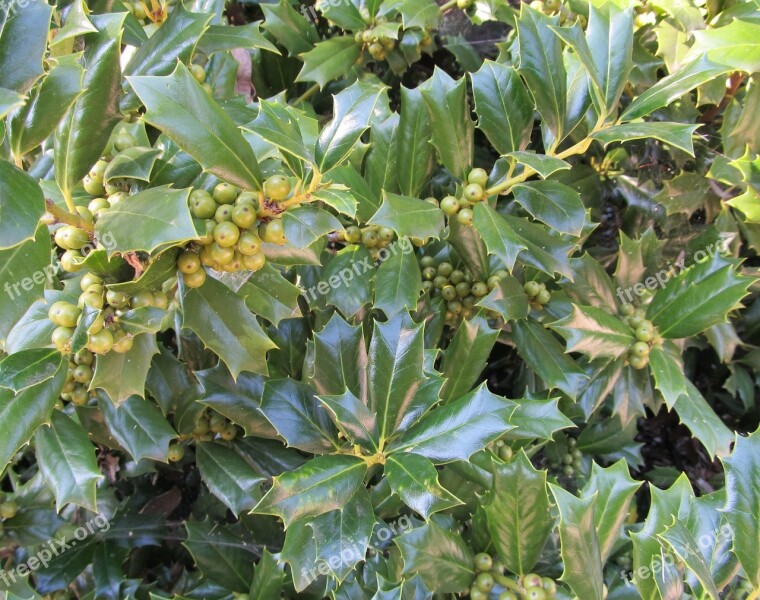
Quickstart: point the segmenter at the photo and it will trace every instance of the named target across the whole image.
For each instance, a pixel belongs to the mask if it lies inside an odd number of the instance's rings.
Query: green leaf
[[[300,316],[300,309],[298,305],[299,289],[284,277],[279,270],[269,263],[265,263],[264,267],[253,273],[238,291],[239,295],[245,298],[245,302],[249,309],[258,315],[268,320],[276,326],[284,319],[294,318]]]
[[[265,17],[263,26],[265,30],[273,35],[277,42],[286,48],[291,56],[309,51],[319,39],[316,29],[304,16],[293,8],[287,0],[279,0],[275,3],[267,3],[260,5]]]
[[[25,106],[15,112],[9,120],[9,125],[11,149],[16,156],[22,156],[38,146],[53,133],[61,120],[83,91],[82,85],[84,70],[80,64],[71,61],[60,63],[51,69],[49,73],[33,91]]]
[[[334,187],[321,189],[314,192],[313,198],[322,202],[339,212],[352,218],[356,216],[358,202],[354,195],[356,190],[338,189],[339,183]],[[378,207],[372,204],[371,208],[373,212]],[[336,168],[330,173],[335,175]]]
[[[385,464],[385,473],[392,491],[401,498],[403,502],[426,519],[432,514],[464,503],[441,486],[438,480],[438,472],[432,462],[421,456],[413,453],[395,454],[388,458]]]
[[[375,298],[374,307],[384,312],[389,318],[406,309],[412,311],[416,310],[422,285],[420,268],[411,243],[406,237],[388,246],[390,257],[381,264],[375,276]]]
[[[700,251],[703,257],[701,262],[697,262],[666,282],[665,287],[657,291],[647,309],[647,317],[657,328],[663,338],[683,338],[695,335],[714,325],[725,322],[727,313],[735,308],[746,295],[748,289],[754,279],[737,274],[730,260],[715,252],[709,258],[704,251]]]
[[[489,252],[499,258],[510,272],[514,269],[517,256],[522,250],[526,250],[528,246],[523,243],[507,221],[484,201],[475,205],[473,222],[478,233],[483,240]]]
[[[293,586],[298,593],[309,587],[319,576],[318,569],[315,565],[317,554],[316,542],[314,538],[314,532],[309,526],[310,518],[304,518],[293,523],[289,526],[278,562],[289,564],[292,576]]]
[[[405,30],[416,27],[427,30],[433,29],[437,29],[441,18],[439,6],[433,0],[404,0],[398,7],[402,17],[403,27]]]
[[[178,436],[168,423],[165,417],[154,403],[138,396],[132,396],[118,406],[102,394],[98,397],[98,405],[103,414],[103,418],[111,434],[122,447],[126,449],[135,461],[139,461],[143,458],[166,462],[169,442]]]
[[[278,54],[278,50],[260,31],[261,22],[258,21],[232,27],[228,26],[210,25],[202,35],[198,44],[198,50],[208,56],[216,53],[240,48],[247,49],[260,48]]]
[[[713,600],[718,600],[719,592],[714,582],[709,568],[697,542],[683,524],[677,520],[663,532],[658,534],[658,538],[665,541],[679,558],[696,577],[705,590]]]
[[[0,88],[0,119],[4,118],[9,113],[17,108],[22,107],[25,102],[25,97],[13,91],[4,88]]]
[[[70,4],[69,11],[66,16],[63,26],[55,32],[55,35],[49,45],[53,48],[65,41],[77,36],[97,31],[87,16],[89,10],[86,6],[83,0],[76,0]]]
[[[511,276],[500,279],[496,287],[487,295],[477,301],[475,305],[497,312],[505,322],[518,319],[522,319],[528,316],[530,309],[528,298],[523,289],[522,283],[514,277]]]
[[[609,313],[616,314],[618,304],[615,298],[615,291],[612,280],[602,264],[588,253],[580,257],[571,259],[572,273],[572,281],[562,282],[562,289],[579,305],[585,305],[598,307],[604,309]],[[625,260],[624,240],[621,244],[620,256],[621,268]]]
[[[542,226],[522,218],[505,214],[501,216],[511,228],[518,243],[526,247],[525,251],[519,255],[519,260],[523,263],[534,267],[552,276],[555,272],[572,278],[572,270],[567,256],[576,248],[574,244],[566,242],[557,236],[551,234]]]
[[[5,388],[0,388],[0,473],[3,473],[16,452],[27,443],[38,428],[42,425],[50,422],[50,417],[65,381],[68,368],[65,360],[61,356],[55,376],[37,385],[28,388],[17,394]]]
[[[16,394],[28,388],[42,383],[54,377],[60,366],[61,356],[57,349],[35,348],[9,355],[0,362],[0,387],[9,389]]]
[[[119,153],[109,164],[104,174],[104,181],[108,182],[117,178],[128,178],[148,182],[151,180],[151,173],[160,153],[161,155],[161,150],[142,147],[129,148]]]
[[[578,597],[590,600],[602,600],[604,597],[602,565],[599,540],[595,528],[595,510],[597,502],[597,494],[584,499],[580,499],[558,486],[549,484],[560,514],[559,529],[561,544],[561,555],[564,569],[561,580],[567,583]]]
[[[545,125],[552,133],[555,140],[559,141],[564,136],[563,127],[566,110],[566,74],[562,57],[561,43],[550,27],[559,20],[555,17],[548,17],[523,3],[517,23],[520,62],[519,69],[535,99],[537,109]]]
[[[272,487],[252,511],[256,513],[274,515],[283,519],[286,528],[299,519],[306,517],[314,517],[343,507],[362,484],[367,470],[366,462],[357,457],[332,455],[314,458],[302,466],[274,478]]]
[[[370,410],[377,414],[380,445],[384,446],[386,441],[403,423],[407,413],[415,409],[415,396],[419,394],[424,382],[423,368],[424,360],[424,326],[413,322],[409,314],[404,312],[397,315],[385,323],[375,322],[373,334],[369,349],[368,360],[369,398],[368,405]]]
[[[197,465],[203,480],[211,492],[221,500],[233,513],[236,517],[244,511],[248,511],[254,507],[257,501],[258,485],[266,479],[256,473],[246,461],[235,451],[213,442],[201,442],[196,445],[196,455]]]
[[[393,229],[399,237],[416,237],[424,239],[431,238],[438,239],[444,227],[444,217],[440,209],[425,201],[388,192],[383,190],[383,200],[382,204],[375,214],[370,218],[369,223]]]
[[[334,451],[339,447],[333,426],[327,412],[323,410],[315,396],[311,387],[303,383],[290,379],[268,380],[264,386],[260,409],[289,446],[308,452],[318,454]]]
[[[174,248],[161,253],[150,261],[145,270],[136,280],[108,284],[106,289],[123,293],[131,296],[143,291],[152,291],[161,286],[163,282],[176,273],[176,264],[178,249]]]
[[[11,248],[29,240],[33,240],[41,217],[45,210],[45,201],[42,191],[37,183],[23,171],[5,161],[0,161],[0,197],[4,200],[0,204],[0,250]]]
[[[362,402],[348,389],[343,394],[318,396],[318,400],[326,407],[333,422],[346,438],[374,453],[379,452],[379,439],[376,414],[369,411],[368,407]]]
[[[704,52],[707,59],[734,70],[744,71],[749,74],[760,72],[760,24],[751,20],[745,20],[737,18],[726,26],[694,32],[695,41],[692,50],[694,54]]]
[[[365,489],[360,488],[342,508],[317,516],[308,523],[313,532],[317,553],[317,561],[325,563],[338,581],[342,581],[351,573],[358,562],[364,561],[369,542],[375,523],[373,507],[369,495]]]
[[[508,158],[514,159],[516,163],[525,165],[536,172],[544,179],[548,178],[552,174],[561,170],[569,170],[572,166],[564,160],[551,156],[525,151],[513,151],[505,155]]]
[[[288,242],[297,248],[305,248],[324,236],[328,233],[335,231],[343,231],[343,225],[330,213],[315,206],[305,205],[286,210],[282,217],[283,229]]]
[[[314,301],[323,296],[325,302],[334,306],[346,316],[353,316],[371,301],[371,279],[374,272],[374,266],[368,250],[363,245],[350,245],[337,252],[325,267],[317,284],[306,289],[302,288],[303,293],[307,300]]]
[[[412,452],[428,458],[438,464],[461,460],[468,460],[470,456],[512,428],[509,420],[515,406],[513,402],[490,392],[483,383],[475,390],[463,397],[431,412],[425,416],[390,445],[389,452]]]
[[[534,104],[528,92],[514,67],[510,67],[487,59],[476,73],[470,73],[473,89],[473,94],[478,122],[477,127],[482,131],[499,154],[503,155],[524,149],[528,143],[533,123]]]
[[[242,128],[254,133],[279,148],[286,156],[292,156],[311,163],[315,162],[313,152],[304,141],[302,131],[298,121],[304,118],[293,108],[280,103],[261,100],[259,104],[259,112],[255,120]]]
[[[760,556],[757,551],[760,546],[760,497],[757,493],[757,482],[760,475],[760,429],[747,437],[737,436],[733,453],[728,457],[721,459],[725,469],[726,505],[722,511],[733,532],[733,551],[739,559],[748,578],[756,588],[760,586]]]
[[[261,190],[262,180],[256,156],[233,121],[207,93],[183,65],[179,62],[171,75],[165,77],[153,76],[132,76],[127,78],[130,84],[146,107],[147,111],[143,118],[150,124],[159,129],[195,159],[205,170],[230,183],[244,189]]]
[[[53,411],[51,425],[37,430],[35,438],[38,464],[43,475],[55,493],[57,506],[59,511],[68,503],[73,503],[97,513],[96,492],[97,481],[103,477],[99,469],[95,454],[95,449],[84,428],[60,411]]]
[[[38,226],[34,238],[12,248],[0,251],[0,286],[4,292],[0,296],[0,345],[2,345],[16,323],[25,313],[28,307],[35,301],[42,298],[46,280],[52,277],[56,269],[50,265],[50,237],[46,226]]]
[[[688,393],[687,390],[687,379],[683,372],[683,369],[680,358],[676,359],[671,354],[666,352],[661,347],[655,346],[651,349],[649,356],[649,360],[651,371],[655,381],[655,386],[661,393],[668,407],[672,408],[679,397]]]
[[[527,456],[522,450],[510,462],[492,461],[493,477],[492,486],[486,495],[482,504],[492,541],[504,565],[513,573],[523,575],[529,573],[538,560],[545,544],[554,526],[554,520],[549,509],[549,499],[546,487],[546,471],[535,470]]]
[[[249,595],[250,600],[267,600],[278,597],[281,594],[285,575],[277,560],[273,556],[265,547],[260,560],[256,565]]]
[[[711,61],[706,56],[702,55],[680,69],[661,80],[634,99],[620,117],[620,121],[628,121],[645,116],[671,103],[693,89],[727,72],[730,68]]]
[[[579,193],[567,186],[555,181],[534,181],[513,186],[512,191],[517,202],[535,218],[545,223],[557,231],[575,236],[581,236],[585,222],[585,208]]]
[[[83,36],[86,46],[82,61],[86,68],[82,82],[83,91],[58,127],[55,136],[54,158],[55,166],[55,179],[64,195],[69,195],[100,157],[107,145],[112,129],[121,120],[118,105],[122,75],[120,65],[120,53],[123,21],[126,13],[92,15],[92,22],[98,31]]]
[[[350,72],[362,52],[361,45],[356,43],[352,35],[333,37],[317,43],[312,48],[301,55],[304,64],[296,79],[298,81],[312,81],[317,83],[321,89],[330,81],[340,79]]]
[[[633,20],[634,14],[633,7],[629,5],[619,6],[612,2],[598,3],[590,2],[587,36],[590,53],[595,63],[602,94],[608,114],[612,112],[618,102],[633,66],[632,55],[634,25]]]
[[[703,445],[711,457],[724,457],[730,453],[730,448],[734,440],[734,434],[723,422],[693,384],[687,379],[686,384],[687,393],[679,396],[673,404],[673,408],[677,413],[682,424],[686,425],[692,433]]]
[[[145,398],[145,384],[152,357],[159,352],[155,336],[151,332],[135,336],[132,348],[124,353],[111,352],[98,357],[93,378],[90,385],[91,389],[101,388],[106,392],[113,403],[118,405],[134,395]]]
[[[351,326],[335,312],[322,330],[314,335],[314,362],[312,382],[318,393],[322,395],[342,395],[347,388],[356,398],[367,399],[367,352],[360,326]]]
[[[26,5],[4,4],[0,19],[0,88],[5,88],[22,94],[26,93],[43,73],[43,59],[45,55],[52,12],[54,8],[42,2],[34,2]]]
[[[639,122],[616,125],[592,134],[591,137],[599,140],[606,146],[613,142],[625,142],[630,140],[655,138],[686,152],[694,157],[692,134],[702,125],[688,125],[676,123],[652,122]]]
[[[187,539],[182,543],[191,554],[195,563],[203,574],[215,581],[225,588],[243,593],[248,592],[253,576],[253,557],[250,550],[246,548],[247,543],[244,538],[239,535],[228,527],[219,527],[212,519],[201,522],[194,522],[188,521],[184,523],[187,533]]]
[[[605,310],[588,306],[578,306],[573,304],[569,315],[551,324],[552,328],[565,338],[567,342],[567,352],[579,352],[587,355],[593,360],[599,357],[617,358],[627,353],[635,341],[631,328],[615,316],[611,315]]]
[[[223,284],[208,277],[200,288],[186,289],[182,299],[183,313],[183,326],[195,332],[207,347],[216,352],[229,369],[235,380],[243,370],[267,375],[266,352],[276,346],[266,335],[256,319],[247,308],[243,299]]]
[[[449,345],[443,353],[440,369],[442,375],[446,380],[441,392],[441,398],[445,401],[458,398],[470,391],[475,383],[479,380],[498,337],[498,330],[491,328],[485,319],[477,317],[470,319],[463,319]],[[467,364],[467,368],[462,367]]]
[[[198,237],[188,206],[189,189],[174,190],[167,186],[147,189],[118,204],[101,215],[96,224],[96,235],[100,238],[110,235],[114,241],[108,249],[109,257],[117,252],[122,253],[141,250],[149,252],[172,245],[176,245]]]
[[[445,529],[431,520],[425,524],[407,530],[404,534],[393,539],[401,554],[403,561],[403,574],[418,574],[428,588],[443,594],[451,594],[464,591],[472,582],[474,575],[474,557],[472,552],[459,534]]]
[[[434,166],[434,149],[431,143],[432,135],[432,129],[425,104],[420,92],[417,88],[409,89],[402,85],[400,89],[401,101],[400,117],[397,133],[397,175],[400,194],[418,198]]]
[[[386,88],[360,82],[356,82],[334,96],[333,118],[330,122],[322,131],[316,144],[315,153],[316,164],[320,171],[324,173],[337,166],[345,160],[370,124],[378,104],[387,103]]]
[[[432,77],[419,87],[427,110],[432,131],[432,142],[442,163],[454,176],[464,179],[472,166],[474,135],[474,123],[471,118],[469,104],[467,98],[467,87],[465,78],[455,81],[441,69],[436,67]]]
[[[140,76],[166,76],[171,74],[178,62],[188,64],[202,35],[211,19],[211,15],[188,12],[182,3],[170,12],[167,18],[149,39],[138,48],[124,69],[124,73],[131,85],[131,77]],[[135,93],[137,89],[131,90],[125,85],[126,94],[121,103],[121,108],[125,112],[139,107],[141,100],[145,101],[141,94],[139,99]],[[180,98],[185,101],[186,97],[174,97],[175,101]],[[225,30],[232,30],[228,26]]]
[[[510,423],[515,426],[514,430],[508,432],[507,437],[521,439],[530,439],[539,438],[551,441],[555,432],[564,429],[574,427],[573,422],[569,419],[558,409],[558,398],[550,398],[545,400],[524,398],[524,399],[515,400],[517,407],[510,418]]]
[[[543,381],[551,389],[556,388],[561,390],[572,398],[576,398],[580,385],[585,377],[582,371],[570,357],[565,354],[562,346],[553,335],[540,324],[530,320],[515,321],[512,325],[514,338],[519,352],[525,362]]]
[[[364,163],[364,176],[374,193],[381,194],[383,190],[390,192],[398,192],[397,165],[399,147],[398,134],[399,115],[394,113],[382,121],[378,119],[372,125],[368,151]]]
[[[597,500],[594,521],[599,542],[599,546],[602,563],[606,562],[621,534],[624,525],[629,515],[629,508],[634,497],[642,483],[631,478],[626,460],[620,460],[606,469],[592,462],[591,474],[585,486],[581,491],[581,497],[587,499],[597,495]]]

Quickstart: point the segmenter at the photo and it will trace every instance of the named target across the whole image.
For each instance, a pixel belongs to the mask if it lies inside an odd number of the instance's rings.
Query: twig
[[[94,228],[93,224],[85,220],[76,213],[67,212],[58,206],[50,199],[46,199],[46,210],[58,221],[85,230],[91,238],[94,237]]]

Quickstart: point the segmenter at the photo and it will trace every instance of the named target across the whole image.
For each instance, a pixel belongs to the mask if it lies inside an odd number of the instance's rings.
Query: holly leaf
[[[198,42],[198,50],[209,56],[217,52],[222,52],[240,48],[245,49],[260,48],[276,54],[280,54],[279,50],[260,31],[261,22],[257,21],[243,25],[237,25],[233,27],[221,25],[211,25],[205,31]]]
[[[613,126],[594,133],[590,136],[600,141],[606,146],[614,142],[626,142],[632,140],[654,138],[694,156],[692,133],[702,125],[689,125],[677,123],[653,122],[638,122],[636,123],[627,123]]]
[[[482,504],[488,530],[496,550],[507,569],[514,573],[523,575],[529,573],[536,564],[554,526],[554,519],[551,514],[546,486],[546,471],[539,471],[534,468],[526,454],[521,450],[516,457],[507,463],[492,460],[493,481]]]
[[[418,198],[434,166],[434,149],[431,143],[433,133],[424,101],[419,90],[406,88],[402,84],[400,88],[401,100],[400,117],[397,132],[397,164],[396,168],[399,190],[402,195]]]
[[[317,43],[311,48],[300,56],[304,64],[296,79],[298,81],[314,81],[321,88],[331,81],[343,78],[354,66],[362,51],[361,45],[355,41],[353,35],[333,37]]]
[[[254,316],[247,308],[243,299],[223,284],[208,277],[200,288],[186,289],[182,298],[183,316],[183,326],[195,332],[207,347],[216,352],[229,369],[235,380],[243,370],[268,375],[266,352],[276,346],[266,335]]]
[[[506,220],[484,201],[475,205],[473,222],[478,233],[487,247],[489,253],[497,256],[510,272],[513,270],[518,254],[528,248],[520,239]]]
[[[57,349],[35,348],[20,351],[4,358],[0,363],[0,387],[9,389],[16,394],[28,388],[42,383],[55,376],[60,366],[61,354]]]
[[[335,312],[322,330],[314,334],[314,362],[312,382],[318,393],[324,395],[341,395],[347,388],[356,398],[367,399],[367,384],[368,358],[361,327],[350,325]]]
[[[239,535],[228,527],[221,527],[210,519],[202,522],[194,522],[188,521],[184,523],[187,533],[187,538],[182,544],[191,554],[194,562],[205,576],[217,582],[224,588],[243,593],[247,592],[250,588],[253,575],[253,556],[251,550],[247,549],[245,540]]]
[[[278,269],[269,263],[265,263],[264,267],[252,273],[246,282],[238,289],[238,294],[245,298],[245,302],[250,310],[277,326],[282,320],[299,317],[301,313],[298,303],[300,290],[283,276]]]
[[[286,210],[282,217],[283,229],[288,242],[297,248],[306,248],[328,233],[335,231],[341,232],[344,228],[340,222],[330,213],[314,206],[305,205]]]
[[[617,358],[627,353],[635,341],[631,328],[615,316],[602,309],[589,306],[579,306],[572,304],[570,313],[565,317],[551,324],[551,328],[565,338],[567,343],[567,352],[579,352],[587,355],[593,360],[600,357]]]
[[[188,200],[190,189],[174,190],[167,186],[146,189],[129,198],[129,202],[122,202],[102,214],[96,224],[96,235],[100,238],[110,237],[113,241],[107,249],[109,257],[119,253],[138,251],[152,252],[157,249],[180,244],[198,237],[188,206]]]
[[[300,467],[274,478],[272,487],[255,507],[252,512],[277,516],[284,520],[286,529],[297,520],[307,517],[315,517],[330,511],[341,509],[356,492],[363,482],[367,469],[366,463],[358,457],[333,455],[315,458]]]
[[[405,453],[392,455],[386,460],[384,472],[393,493],[399,496],[404,503],[421,515],[424,519],[428,520],[431,514],[458,506],[464,503],[439,484],[438,477],[438,472],[432,462],[422,456],[412,453]]]
[[[281,594],[284,581],[284,573],[278,562],[266,547],[263,551],[260,561],[255,566],[253,579],[249,593],[250,600],[266,600],[276,597]]]
[[[196,460],[202,479],[212,493],[220,499],[233,513],[236,517],[244,511],[252,509],[257,502],[258,485],[266,479],[256,473],[250,465],[237,453],[233,450],[212,442],[201,442],[196,445]]]
[[[0,87],[24,94],[44,72],[43,61],[45,55],[53,7],[46,4],[35,2],[24,6],[12,4],[4,5],[3,10],[4,14],[0,26]],[[23,48],[22,53],[17,50]]]
[[[739,70],[751,75],[760,71],[760,24],[752,20],[735,18],[728,25],[694,32],[695,41],[691,51],[695,55],[704,52],[707,58],[715,63],[728,67],[732,70]]]
[[[53,411],[50,425],[37,430],[35,438],[36,445],[37,461],[43,476],[55,493],[57,507],[59,511],[68,503],[72,503],[97,513],[96,492],[96,484],[102,477],[95,455],[95,449],[84,428],[60,411]]]
[[[523,286],[517,278],[511,276],[500,279],[495,287],[486,296],[479,299],[475,305],[497,312],[505,322],[527,317],[530,311],[530,307],[528,297],[523,290]]]
[[[236,186],[250,190],[260,190],[262,185],[262,178],[255,154],[232,119],[206,92],[182,63],[178,63],[170,75],[162,77],[152,75],[127,77],[128,81],[146,107],[145,121],[160,130],[193,158],[208,172]]]
[[[438,239],[444,227],[444,217],[440,209],[425,201],[392,193],[384,190],[382,204],[375,214],[369,219],[369,223],[390,228],[400,237],[414,237],[424,239]]]
[[[132,396],[145,397],[145,383],[153,356],[159,352],[155,336],[151,333],[144,333],[134,337],[132,348],[124,353],[110,352],[99,357],[96,362],[95,371],[89,389],[102,388],[114,404],[119,405]]]
[[[377,415],[369,410],[367,406],[363,403],[350,391],[346,390],[342,395],[326,395],[318,396],[318,400],[326,407],[333,422],[346,438],[374,453],[379,452],[379,440],[377,424]]]
[[[268,3],[260,5],[265,17],[263,28],[274,37],[280,44],[286,48],[291,56],[310,51],[315,42],[319,41],[319,36],[313,24],[291,6],[287,0],[279,0],[275,3]]]
[[[579,193],[567,186],[555,181],[535,181],[527,183],[515,185],[512,189],[515,199],[532,217],[545,223],[557,231],[578,237],[582,233],[585,222],[586,211]]]
[[[456,331],[449,345],[443,353],[440,368],[441,374],[446,380],[441,392],[441,398],[445,401],[458,398],[470,391],[475,383],[480,379],[482,373],[486,366],[492,350],[498,337],[498,330],[490,327],[485,319],[480,317],[469,319],[463,319]],[[466,364],[468,369],[461,368]]]

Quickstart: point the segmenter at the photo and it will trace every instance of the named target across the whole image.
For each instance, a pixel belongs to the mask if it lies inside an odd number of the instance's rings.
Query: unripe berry
[[[633,315],[635,311],[635,307],[631,304],[627,303],[620,306],[619,310],[620,314],[624,316],[629,316]]]
[[[445,277],[449,277],[452,273],[454,269],[450,263],[446,262],[441,262],[437,268],[437,274]]]
[[[470,202],[478,202],[484,198],[484,191],[481,185],[474,183],[469,183],[464,189],[463,196]]]
[[[538,304],[543,305],[547,304],[550,300],[551,296],[549,292],[545,289],[541,289],[535,298],[535,299]]]
[[[636,329],[636,338],[641,342],[647,342],[651,341],[654,337],[654,333],[655,333],[653,325],[648,321],[643,321]]]
[[[491,556],[486,553],[477,553],[474,559],[474,563],[476,570],[482,572],[486,572],[490,571],[493,565],[493,561]]]
[[[645,368],[649,363],[648,357],[642,357],[634,355],[629,357],[629,362],[632,368],[639,370]]]
[[[261,230],[259,231],[259,235],[263,241],[280,245],[282,245],[286,242],[283,229],[282,222],[278,219],[274,219],[264,225],[264,231],[263,236]]]
[[[189,66],[189,70],[198,83],[204,83],[206,76],[206,72],[204,68],[200,65],[196,64],[192,64]]]
[[[289,179],[281,175],[273,175],[264,182],[264,194],[269,198],[276,201],[281,201],[287,198],[291,191],[291,185]]]
[[[252,205],[246,204],[236,206],[232,211],[231,218],[233,223],[241,228],[246,229],[254,225],[256,221],[257,215],[256,211]]]
[[[478,281],[472,285],[471,290],[471,294],[477,297],[482,297],[488,294],[488,289],[487,285],[483,282]]]
[[[183,273],[193,273],[197,271],[201,268],[201,264],[199,256],[195,253],[190,251],[184,251],[179,256],[177,262],[178,269]]]
[[[103,329],[96,333],[91,333],[88,338],[87,349],[96,354],[104,354],[110,351],[113,345],[113,336],[110,331],[106,329]]]
[[[197,189],[192,191],[189,198],[190,208],[194,217],[201,219],[209,219],[213,218],[217,209],[217,204],[213,197],[205,190],[201,189]]]
[[[459,203],[458,199],[452,196],[446,196],[441,200],[440,207],[443,212],[448,216],[451,216],[455,214],[459,211]]]
[[[206,277],[206,272],[203,268],[194,273],[188,274],[183,274],[182,276],[184,284],[189,288],[197,288],[201,286],[205,281]]]
[[[132,335],[127,333],[122,330],[117,330],[113,335],[113,342],[112,351],[119,353],[126,353],[132,348],[134,339]]]
[[[216,185],[213,191],[213,197],[216,202],[220,204],[230,204],[234,203],[238,195],[238,190],[233,186],[225,182],[221,182]]]
[[[117,152],[121,152],[127,149],[137,146],[138,142],[134,135],[124,130],[122,130],[117,136],[114,141],[114,148]]]
[[[251,255],[242,255],[242,263],[245,268],[252,271],[256,271],[260,269],[265,265],[266,257],[263,252],[258,252]]]
[[[368,248],[372,248],[376,247],[379,241],[378,235],[375,231],[371,230],[367,230],[362,233],[362,244]]]
[[[468,226],[472,224],[473,218],[473,213],[471,209],[467,208],[462,208],[457,215],[457,222],[464,226]]]
[[[0,503],[0,518],[5,519],[9,519],[14,518],[18,511],[18,507],[17,503],[13,500],[7,500],[7,501]]]
[[[478,589],[484,592],[490,592],[494,585],[494,580],[493,575],[487,572],[484,572],[477,575],[474,584]]]
[[[225,221],[226,222],[219,223],[214,230],[214,239],[217,244],[222,247],[231,247],[238,243],[240,235],[240,230],[234,223]]]
[[[222,205],[218,205],[215,211],[214,216],[214,220],[219,224],[226,222],[231,222],[231,218],[233,209],[233,206],[228,204],[224,204]]]
[[[525,283],[523,288],[526,294],[531,298],[536,297],[541,290],[539,282],[534,281],[529,281]]]
[[[184,457],[185,451],[184,447],[180,444],[171,444],[168,449],[167,457],[170,462],[179,462]]]
[[[465,10],[469,8],[474,4],[474,0],[457,0],[457,5],[459,9]]]
[[[644,342],[635,342],[631,348],[631,353],[635,356],[641,357],[645,357],[649,355],[650,351],[649,345]]]

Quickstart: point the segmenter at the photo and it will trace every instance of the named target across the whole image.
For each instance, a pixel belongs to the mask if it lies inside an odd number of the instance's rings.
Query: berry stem
[[[59,222],[74,226],[84,230],[92,237],[94,233],[94,228],[93,224],[86,221],[77,214],[75,208],[70,212],[65,211],[57,205],[51,199],[46,199],[46,210]]]
[[[439,7],[440,12],[442,13],[456,6],[457,6],[457,0],[448,0],[448,1]]]
[[[298,104],[304,102],[310,98],[319,91],[320,87],[317,82],[310,87],[301,95],[294,100],[293,104]]]

